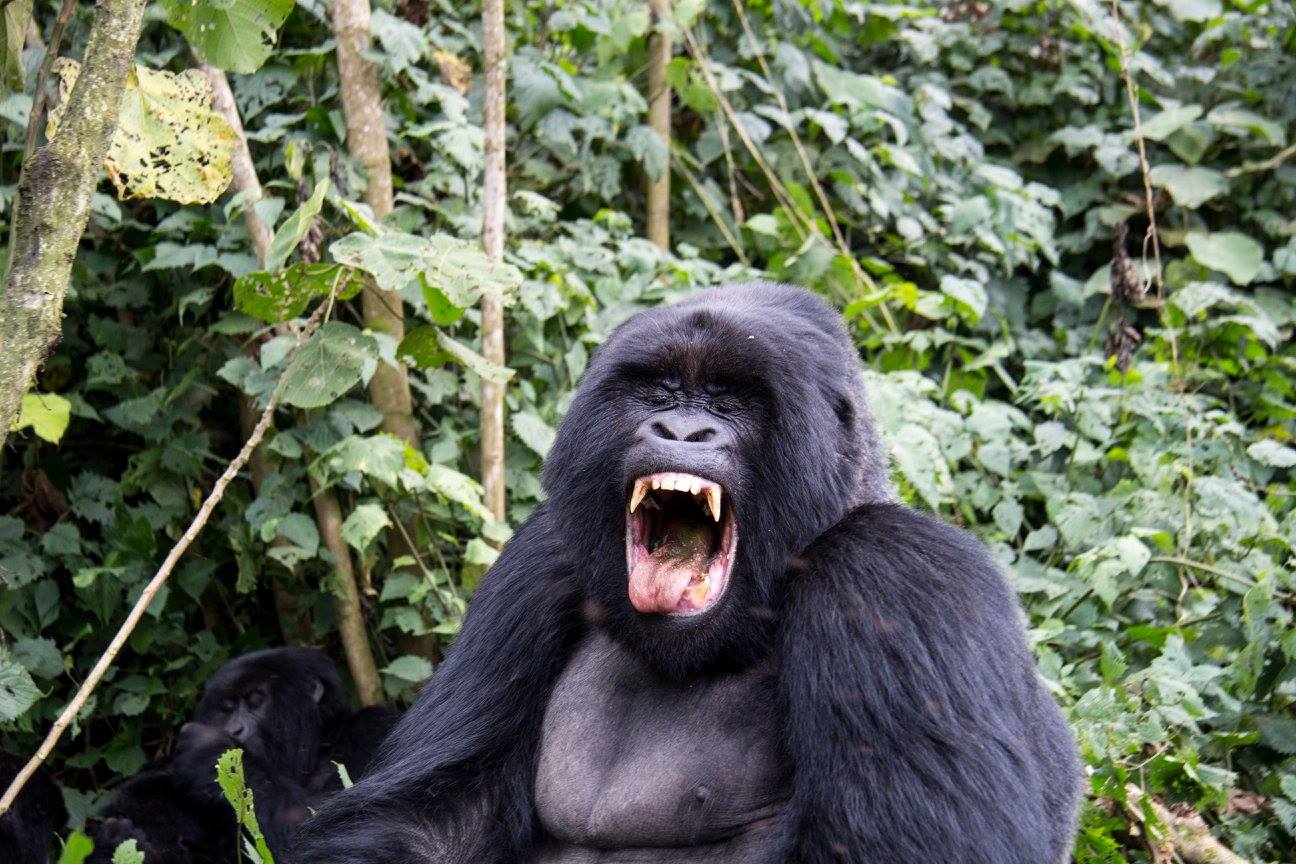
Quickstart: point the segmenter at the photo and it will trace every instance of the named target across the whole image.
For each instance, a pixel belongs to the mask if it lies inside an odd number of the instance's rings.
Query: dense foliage
[[[1128,783],[1202,814],[1220,839],[1251,861],[1285,861],[1296,855],[1296,561],[1296,346],[1296,12],[1284,0],[1162,0],[1111,4],[1089,1],[676,3],[674,148],[667,152],[644,124],[646,4],[607,0],[511,3],[509,277],[484,288],[450,237],[474,238],[480,224],[480,35],[476,9],[414,0],[376,4],[373,21],[397,176],[397,210],[379,239],[356,230],[363,171],[345,157],[331,36],[323,4],[301,0],[263,64],[231,79],[268,199],[257,208],[275,222],[328,180],[337,190],[305,244],[402,289],[416,330],[402,347],[362,329],[353,300],[340,302],[311,369],[326,374],[278,413],[264,482],[237,484],[52,763],[84,813],[97,796],[167,747],[206,675],[232,654],[289,639],[337,645],[329,587],[337,571],[311,516],[312,485],[337,489],[388,694],[401,700],[432,668],[410,637],[451,634],[505,527],[489,520],[475,483],[478,375],[501,375],[474,355],[476,291],[509,293],[509,521],[516,524],[541,497],[538,466],[591,351],[630,312],[719,281],[763,275],[809,286],[838,301],[853,325],[905,497],[979,533],[1014,576],[1042,673],[1076,725],[1092,784],[1076,854],[1078,862],[1166,861],[1154,815],[1127,796]],[[12,439],[0,482],[0,729],[13,747],[32,749],[244,437],[247,417],[280,376],[291,337],[275,334],[234,281],[256,269],[236,197],[209,206],[115,199],[104,184],[77,265],[61,341],[38,385],[69,400],[73,420],[57,445],[29,431]],[[362,390],[380,355],[412,362],[421,453],[376,431],[381,418]],[[673,255],[642,240],[643,180],[669,169],[674,177]],[[141,46],[141,64],[179,72],[191,63],[185,39],[157,13]],[[11,201],[30,97],[13,92],[0,101],[7,139],[0,175]],[[1122,69],[1123,47],[1138,102],[1163,278],[1146,235],[1145,188]],[[389,554],[390,525],[412,529],[414,554]]]

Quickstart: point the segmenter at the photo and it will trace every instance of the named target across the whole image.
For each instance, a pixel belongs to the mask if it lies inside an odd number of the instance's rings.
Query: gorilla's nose
[[[719,447],[728,443],[728,432],[710,416],[701,412],[677,411],[660,412],[640,426],[639,438],[647,442],[659,442],[663,441],[693,444],[706,444],[712,447]]]

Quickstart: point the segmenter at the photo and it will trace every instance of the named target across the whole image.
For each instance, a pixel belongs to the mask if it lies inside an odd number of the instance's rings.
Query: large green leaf
[[[360,381],[367,363],[377,359],[377,345],[373,339],[353,326],[337,322],[329,322],[323,325],[290,363],[284,374],[282,401],[286,404],[302,408],[319,408],[331,403]]]
[[[209,79],[196,68],[178,74],[136,66],[128,81],[122,99],[117,127],[104,164],[120,198],[161,198],[180,203],[211,203],[225,191],[232,179],[232,156],[239,137],[227,121],[212,109],[212,91]],[[47,133],[53,139],[80,69],[78,62],[60,57],[52,67],[59,76],[60,105],[50,112]]]
[[[1264,258],[1263,246],[1247,235],[1233,231],[1210,233],[1189,232],[1184,239],[1192,257],[1205,266],[1224,273],[1236,284],[1245,285],[1251,282],[1259,271]]]
[[[38,437],[52,443],[57,443],[62,437],[70,421],[71,403],[63,397],[53,394],[28,393],[22,397],[20,412],[9,431],[17,431],[30,426]]]
[[[351,269],[338,264],[298,262],[278,273],[259,271],[245,274],[236,280],[233,289],[235,309],[269,323],[279,323],[302,315],[312,297],[328,295],[336,289],[338,299],[351,299],[364,287]]]
[[[1196,209],[1207,201],[1228,191],[1228,184],[1224,174],[1214,169],[1199,167],[1185,167],[1177,165],[1158,165],[1150,171],[1150,179],[1154,185],[1167,189],[1176,203],[1189,209]]]
[[[256,71],[268,58],[277,38],[277,32],[295,6],[293,0],[160,0],[169,24],[181,31],[203,62],[230,72],[249,74]]]
[[[506,301],[521,283],[523,274],[515,267],[507,263],[494,264],[477,244],[443,234],[424,237],[402,232],[387,232],[377,236],[357,232],[332,243],[329,251],[335,260],[370,273],[383,290],[398,291],[415,284],[426,290],[435,289],[452,305],[464,310],[475,304],[483,294],[492,294]],[[442,302],[439,298],[428,305]]]

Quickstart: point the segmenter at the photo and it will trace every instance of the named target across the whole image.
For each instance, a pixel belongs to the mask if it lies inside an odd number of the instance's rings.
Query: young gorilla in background
[[[544,470],[548,498],[519,529],[484,579],[449,656],[392,734],[370,776],[331,801],[303,829],[293,860],[302,864],[713,862],[719,864],[939,862],[943,864],[1059,864],[1069,857],[1080,782],[1073,737],[1036,675],[1014,595],[982,545],[966,533],[897,504],[865,397],[858,360],[839,313],[806,291],[755,283],[718,289],[632,318],[600,349],[570,406]]]
[[[127,781],[103,814],[90,864],[107,864],[119,843],[134,837],[149,864],[223,864],[236,861],[238,838],[233,812],[215,781],[215,765],[222,752],[242,747],[245,778],[253,791],[257,818],[273,853],[283,854],[294,831],[310,810],[342,787],[334,763],[344,764],[352,779],[362,775],[397,715],[386,707],[349,711],[335,666],[324,654],[308,648],[280,648],[256,652],[231,660],[207,681],[193,721],[183,726],[173,755]]]
[[[0,817],[0,864],[47,864],[56,835],[66,824],[68,815],[61,793],[49,772],[42,765],[31,777],[8,812]],[[7,788],[27,761],[0,748],[0,793]]]

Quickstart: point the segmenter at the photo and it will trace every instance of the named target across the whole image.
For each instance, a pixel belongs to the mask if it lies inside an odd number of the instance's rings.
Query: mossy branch
[[[18,413],[22,398],[60,334],[63,303],[77,249],[88,219],[90,204],[115,127],[121,99],[131,69],[145,11],[145,0],[99,0],[80,72],[55,138],[29,156],[22,167],[14,209],[7,266],[0,310],[0,446]]]

